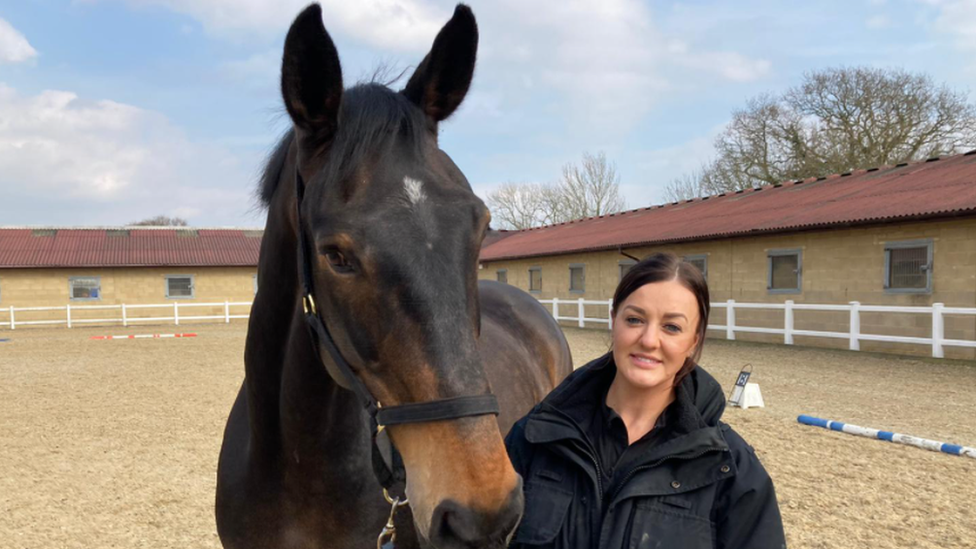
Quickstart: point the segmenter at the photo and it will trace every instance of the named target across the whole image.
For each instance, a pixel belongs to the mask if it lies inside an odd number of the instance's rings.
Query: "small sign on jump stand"
[[[739,406],[741,401],[744,390],[752,373],[752,368],[751,364],[748,364],[743,367],[738,376],[728,401],[729,404],[733,406]]]
[[[745,409],[751,407],[764,407],[764,404],[758,383],[748,383],[752,373],[752,367],[750,363],[743,367],[738,376],[728,401],[730,405]]]

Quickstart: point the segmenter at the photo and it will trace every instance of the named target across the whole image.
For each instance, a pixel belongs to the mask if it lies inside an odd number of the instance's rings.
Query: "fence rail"
[[[231,308],[250,307],[252,302],[238,302],[224,301],[209,303],[190,303],[144,304],[132,305],[128,304],[106,305],[74,305],[39,307],[14,307],[0,308],[0,315],[6,314],[6,321],[0,320],[0,326],[14,330],[19,326],[44,325],[65,325],[69,328],[81,324],[114,324],[121,323],[124,327],[134,323],[153,322],[173,322],[177,326],[182,321],[213,320],[222,320],[227,324],[233,319],[248,319],[250,314],[232,314]],[[37,320],[18,320],[18,313],[56,312],[64,311],[64,318]],[[131,312],[146,309],[172,309],[172,316],[131,316]],[[120,311],[120,317],[79,318],[77,314],[89,311],[116,311]],[[222,313],[215,315],[188,314],[188,309],[205,307],[214,308],[222,308]]]
[[[727,340],[736,340],[736,333],[753,333],[782,335],[786,345],[793,345],[795,336],[848,339],[850,350],[860,350],[860,341],[870,341],[917,344],[931,346],[933,357],[944,358],[944,347],[976,348],[976,341],[945,338],[945,315],[976,316],[976,308],[960,307],[947,307],[941,303],[936,303],[931,306],[893,306],[863,305],[856,301],[845,304],[799,304],[789,300],[784,303],[740,303],[733,300],[711,303],[713,309],[726,308],[725,325],[709,323],[708,330],[724,331]],[[931,315],[932,322],[931,337],[914,337],[879,334],[866,334],[861,332],[861,313],[890,313]],[[554,298],[539,302],[551,305],[553,317],[558,321],[572,321],[582,328],[588,323],[602,323],[610,327],[610,311],[613,300],[569,300]],[[800,330],[795,328],[794,313],[798,311],[820,311],[847,312],[849,316],[848,331],[837,331]],[[738,325],[736,321],[736,310],[783,310],[783,328],[770,328]],[[607,318],[585,318],[586,305],[606,307]],[[561,313],[567,311],[575,306],[576,316],[566,316]],[[713,311],[710,321],[716,319]]]

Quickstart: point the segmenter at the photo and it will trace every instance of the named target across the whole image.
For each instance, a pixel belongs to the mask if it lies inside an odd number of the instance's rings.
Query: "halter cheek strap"
[[[492,394],[463,396],[389,407],[382,407],[373,397],[363,383],[356,375],[337,347],[327,327],[320,317],[313,295],[313,276],[309,259],[309,248],[301,215],[301,205],[304,195],[305,185],[300,173],[296,168],[296,217],[297,221],[299,269],[302,285],[302,302],[305,322],[312,340],[316,355],[336,382],[341,386],[354,392],[369,415],[373,442],[372,459],[374,472],[381,485],[386,489],[406,481],[406,473],[399,453],[383,431],[385,426],[401,424],[431,422],[499,413],[497,398]],[[323,360],[322,350],[323,346],[332,361]],[[385,452],[381,446],[388,448],[389,457],[384,456]]]

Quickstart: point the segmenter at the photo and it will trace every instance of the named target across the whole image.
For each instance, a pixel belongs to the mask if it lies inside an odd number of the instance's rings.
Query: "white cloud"
[[[435,9],[424,2],[416,0],[318,0],[322,7],[325,26],[330,32],[339,31],[374,47],[396,51],[419,51],[428,47],[439,29],[449,18],[451,12]],[[252,35],[257,33],[269,36],[278,34],[289,26],[299,12],[309,4],[308,0],[125,0],[129,5],[142,6],[155,5],[188,15],[198,20],[210,31],[216,34]]]
[[[957,47],[965,51],[976,50],[976,0],[955,0],[938,4],[940,13],[936,21],[936,29],[946,33],[953,37]]]
[[[250,209],[251,178],[237,159],[219,147],[192,142],[160,114],[112,101],[87,101],[68,91],[46,91],[34,96],[24,96],[8,86],[0,84],[0,195],[10,198],[9,204],[47,204],[42,208],[5,212],[5,223],[17,218],[22,223],[57,223],[47,203],[73,206],[59,215],[68,215],[75,223],[90,222],[123,223],[152,215],[194,211],[207,212],[208,219],[236,225]]]
[[[743,55],[733,52],[719,51],[717,52],[693,53],[687,52],[683,55],[678,57],[675,62],[682,65],[719,75],[730,81],[737,82],[751,82],[761,78],[770,72],[771,64],[768,60],[758,59],[751,59]]]
[[[517,0],[502,0],[492,3],[492,9],[475,7],[481,33],[480,67],[476,87],[491,86],[506,100],[503,111],[512,112],[523,106],[518,102],[530,96],[547,98],[544,105],[532,105],[529,109],[540,109],[568,120],[569,132],[597,139],[629,130],[654,108],[663,95],[674,92],[679,86],[673,80],[677,68],[736,82],[755,80],[769,71],[769,61],[751,59],[735,52],[713,51],[673,39],[659,26],[646,3],[636,0],[587,0],[528,2]]]
[[[7,63],[17,63],[26,61],[37,56],[37,52],[29,43],[25,37],[5,20],[0,17],[0,64]]]
[[[496,111],[517,112],[523,101],[544,99],[544,103],[530,108],[567,119],[570,131],[623,132],[653,108],[658,97],[676,88],[669,80],[676,67],[724,81],[747,82],[768,74],[771,63],[731,51],[714,51],[692,43],[679,53],[668,51],[669,37],[655,23],[650,7],[642,0],[500,0],[489,3],[472,2],[481,34],[478,71],[473,92],[504,99]],[[438,30],[449,19],[454,2],[434,0],[322,0],[323,17],[330,32],[350,37],[380,51],[406,55],[395,62],[415,65],[430,46]],[[213,33],[281,33],[309,0],[123,0],[132,5],[158,5],[194,17]],[[255,75],[262,80],[276,73],[281,51],[259,54],[224,67],[237,78]],[[473,113],[472,105],[465,105],[463,113]]]

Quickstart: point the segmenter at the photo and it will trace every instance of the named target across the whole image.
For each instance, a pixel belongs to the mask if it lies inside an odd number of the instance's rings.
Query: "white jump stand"
[[[764,408],[764,403],[760,388],[760,386],[756,383],[747,383],[743,391],[740,401],[739,407],[746,409],[752,407]]]

